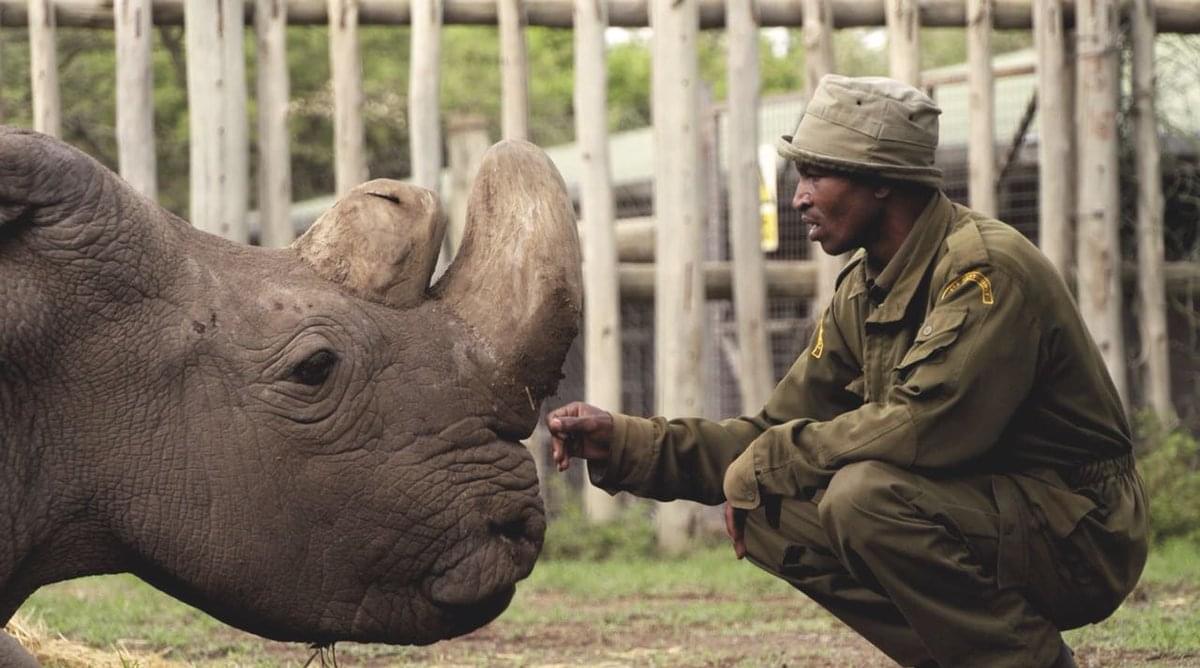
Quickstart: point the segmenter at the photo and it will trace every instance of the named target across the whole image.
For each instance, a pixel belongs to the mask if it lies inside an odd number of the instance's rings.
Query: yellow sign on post
[[[762,251],[768,253],[778,250],[779,246],[779,227],[777,201],[777,190],[776,155],[774,147],[770,145],[761,145],[759,149],[758,159],[759,165],[760,201],[760,235]]]

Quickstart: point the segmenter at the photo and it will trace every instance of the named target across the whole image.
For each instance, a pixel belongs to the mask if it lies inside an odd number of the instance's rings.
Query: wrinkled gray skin
[[[98,163],[60,142],[28,131],[0,129],[0,536],[0,607],[2,623],[41,585],[89,574],[129,572],[239,628],[280,641],[427,643],[470,631],[500,614],[539,553],[545,524],[532,460],[520,443],[535,424],[537,403],[555,389],[563,357],[576,331],[580,305],[580,259],[571,206],[556,170],[539,150],[525,143],[500,143],[485,158],[470,204],[468,231],[457,260],[438,285],[426,289],[445,222],[432,193],[394,182],[374,181],[357,188],[289,249],[264,249],[238,245],[196,230],[142,197]]]

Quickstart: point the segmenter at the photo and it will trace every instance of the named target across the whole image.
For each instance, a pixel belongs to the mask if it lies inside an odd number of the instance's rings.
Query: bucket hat
[[[942,185],[942,171],[933,164],[938,141],[940,108],[926,94],[911,86],[891,79],[879,77],[852,77],[830,74],[821,79],[800,119],[794,134],[782,136],[777,143],[778,153],[786,159],[836,172],[874,175],[885,179],[914,182],[937,188]]]

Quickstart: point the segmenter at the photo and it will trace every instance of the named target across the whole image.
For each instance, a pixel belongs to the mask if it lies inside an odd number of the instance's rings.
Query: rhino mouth
[[[435,576],[429,581],[428,598],[439,607],[458,612],[463,608],[495,609],[495,615],[503,610],[513,595],[515,583],[529,575],[540,552],[545,530],[545,516],[535,487],[525,492],[495,495],[470,523],[475,527],[467,538],[459,541],[440,557],[434,568]]]

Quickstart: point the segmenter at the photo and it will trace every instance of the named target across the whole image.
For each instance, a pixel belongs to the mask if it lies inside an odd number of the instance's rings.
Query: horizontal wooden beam
[[[54,0],[59,27],[76,26],[113,29],[112,6],[116,0]],[[1200,33],[1200,4],[1195,0],[1154,0],[1159,32],[1176,33]],[[831,0],[834,27],[884,26],[884,0]],[[444,24],[497,25],[497,0],[444,0]],[[571,28],[573,20],[573,0],[525,0],[528,25]],[[928,27],[963,27],[966,23],[966,3],[962,0],[922,0],[919,11],[921,25]],[[361,24],[408,24],[410,20],[410,0],[359,0],[359,19]],[[758,0],[760,25],[764,27],[801,27],[803,19],[802,3],[792,0]],[[994,21],[996,29],[1031,29],[1031,0],[995,0]],[[609,25],[619,27],[644,27],[648,25],[647,0],[609,0]],[[327,25],[327,0],[288,0],[288,23],[300,25]],[[152,0],[154,23],[160,25],[181,25],[183,21],[183,0]],[[26,26],[28,0],[0,0],[0,26]],[[723,28],[725,19],[724,0],[699,0],[701,28]],[[1066,0],[1064,9],[1068,22],[1073,21],[1074,1]],[[246,3],[246,21],[252,22],[253,3]]]
[[[767,261],[765,269],[769,296],[778,297],[809,298],[816,292],[816,263],[809,261]],[[621,298],[631,300],[654,300],[655,265],[651,263],[629,263],[621,262],[618,269]],[[706,295],[709,300],[727,300],[732,298],[732,263],[725,261],[711,261],[704,264],[704,279]]]
[[[768,296],[810,299],[816,291],[817,271],[816,263],[808,260],[774,260],[765,262]],[[632,300],[652,300],[654,296],[654,263],[621,262],[618,268],[621,298]],[[1183,294],[1200,289],[1200,262],[1167,262],[1164,267],[1164,277],[1168,294]],[[730,262],[722,261],[705,262],[704,279],[707,298],[711,300],[727,300],[732,298],[732,268]],[[1127,282],[1135,280],[1137,267],[1131,263],[1123,266],[1123,280]]]

